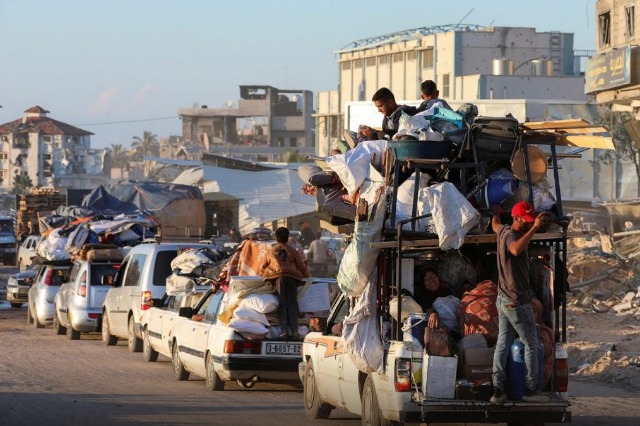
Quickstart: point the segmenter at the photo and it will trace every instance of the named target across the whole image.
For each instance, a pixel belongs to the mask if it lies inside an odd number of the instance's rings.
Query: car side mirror
[[[179,310],[179,315],[180,317],[191,318],[193,314],[193,308],[191,307],[181,307]]]

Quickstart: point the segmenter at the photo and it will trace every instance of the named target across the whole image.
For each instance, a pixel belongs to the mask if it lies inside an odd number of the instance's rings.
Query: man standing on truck
[[[302,283],[303,278],[309,278],[310,274],[299,253],[288,245],[289,231],[286,227],[279,227],[275,232],[276,244],[269,250],[264,261],[259,270],[259,275],[263,276],[265,280],[273,285],[279,297],[278,313],[282,332],[281,338],[292,338],[297,341],[301,338],[298,332],[298,313],[297,286]]]
[[[504,389],[506,362],[509,353],[517,332],[524,345],[524,359],[526,367],[526,378],[525,389],[522,400],[528,402],[545,402],[549,398],[537,392],[538,362],[537,353],[538,339],[535,319],[531,303],[533,294],[529,281],[528,245],[536,232],[547,220],[547,216],[544,212],[536,216],[533,208],[528,202],[517,202],[511,212],[513,219],[512,225],[502,225],[500,215],[505,210],[500,206],[492,206],[492,229],[497,235],[498,296],[496,303],[499,316],[499,332],[494,354],[492,375],[494,391],[490,401],[496,403],[507,399]]]

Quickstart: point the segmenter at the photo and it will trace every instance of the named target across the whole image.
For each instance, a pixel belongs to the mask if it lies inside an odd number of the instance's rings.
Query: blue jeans
[[[524,358],[526,370],[526,387],[530,390],[535,390],[537,386],[538,359],[537,354],[538,340],[536,324],[532,307],[530,303],[514,306],[512,301],[505,296],[498,293],[496,304],[499,315],[499,332],[494,354],[493,365],[493,373],[492,377],[494,388],[504,390],[504,382],[506,378],[505,369],[510,350],[517,333],[524,345]]]

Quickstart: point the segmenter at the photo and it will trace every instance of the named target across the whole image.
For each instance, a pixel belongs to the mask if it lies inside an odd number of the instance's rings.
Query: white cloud
[[[153,93],[158,91],[158,88],[155,84],[148,83],[137,92],[135,94],[133,98],[133,103],[135,106],[139,106],[143,104],[149,94]]]
[[[109,111],[114,103],[117,93],[117,87],[112,87],[107,89],[100,93],[97,100],[88,107],[89,114],[95,115],[103,113]]]

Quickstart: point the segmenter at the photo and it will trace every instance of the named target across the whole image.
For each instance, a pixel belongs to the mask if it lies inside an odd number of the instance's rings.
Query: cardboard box
[[[491,379],[493,366],[493,362],[494,348],[468,348],[460,351],[459,356],[461,373],[461,378],[469,380],[476,380]]]
[[[422,385],[422,390],[425,396],[429,398],[436,398],[453,399],[455,396],[455,390],[457,366],[458,361],[457,357],[446,357],[432,356],[425,353],[423,360]]]

